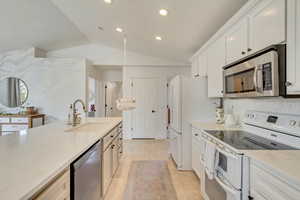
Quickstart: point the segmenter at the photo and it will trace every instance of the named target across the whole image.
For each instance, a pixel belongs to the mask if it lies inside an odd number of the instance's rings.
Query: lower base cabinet
[[[123,149],[122,138],[122,126],[121,124],[113,130],[111,132],[115,133],[113,134],[108,134],[107,136],[103,137],[107,144],[103,150],[103,154],[102,175],[102,187],[103,195],[104,197],[109,187],[113,177],[117,170],[119,166],[120,160],[122,153]]]
[[[55,178],[53,182],[52,182],[34,198],[32,199],[37,200],[70,200],[70,170],[68,169],[65,171],[60,175],[56,178]]]
[[[258,200],[299,200],[300,194],[300,187],[294,184],[291,184],[286,178],[279,175],[273,170],[259,163],[254,161],[250,161],[250,195],[253,199]]]

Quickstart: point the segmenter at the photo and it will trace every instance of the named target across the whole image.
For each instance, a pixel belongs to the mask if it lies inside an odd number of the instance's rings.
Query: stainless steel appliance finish
[[[71,165],[71,200],[98,200],[102,197],[101,176],[101,159],[102,145],[102,141],[100,141],[95,144]]]
[[[223,75],[224,89],[224,97],[229,97],[233,98],[240,97],[257,97],[280,96],[285,96],[286,91],[285,90],[285,45],[274,45],[263,50],[253,55],[247,57],[237,62],[224,67]]]

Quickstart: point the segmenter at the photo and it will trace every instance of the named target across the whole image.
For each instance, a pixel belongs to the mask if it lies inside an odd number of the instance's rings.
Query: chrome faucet
[[[72,109],[73,107],[73,112],[72,116],[73,114],[72,126],[76,126],[76,125],[80,124],[80,119],[79,117],[80,113],[77,113],[76,105],[77,103],[81,103],[84,111],[86,114],[87,110],[85,104],[83,101],[84,100],[78,99],[73,103]]]

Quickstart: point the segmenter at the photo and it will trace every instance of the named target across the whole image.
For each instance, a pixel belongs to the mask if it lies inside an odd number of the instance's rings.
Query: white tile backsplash
[[[244,99],[225,99],[224,101],[225,113],[231,112],[231,111],[233,107],[233,113],[239,120],[240,121],[241,120],[244,113],[248,110],[253,110],[271,112],[283,113],[294,114],[299,114],[300,116],[300,99],[287,99],[280,97],[274,97],[270,98],[266,98]]]

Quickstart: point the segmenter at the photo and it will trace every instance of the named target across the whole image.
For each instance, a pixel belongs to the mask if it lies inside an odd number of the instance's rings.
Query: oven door
[[[216,175],[214,179],[210,180],[205,172],[204,188],[205,186],[204,199],[207,200],[241,200],[242,196],[241,190],[238,190],[232,187],[227,183]]]
[[[220,176],[222,180],[226,180],[226,182],[234,188],[238,190],[242,189],[242,155],[234,153],[229,149],[228,148],[223,146],[217,145],[216,152],[216,159],[215,166],[216,171],[215,175],[216,173],[220,179]]]
[[[224,97],[248,97],[279,96],[278,56],[277,51],[271,51],[236,65],[230,67],[224,70],[223,74],[224,88]]]

